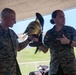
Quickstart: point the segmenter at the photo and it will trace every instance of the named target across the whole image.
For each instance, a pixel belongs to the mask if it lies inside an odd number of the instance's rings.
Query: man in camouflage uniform
[[[30,39],[32,38],[28,37],[24,42],[20,43],[18,41],[18,37],[15,32],[11,29],[8,27],[12,27],[16,22],[16,14],[12,9],[8,8],[4,8],[1,13],[1,17],[0,30],[0,75],[17,75],[17,70],[16,69],[17,64],[16,62],[17,60],[16,59],[17,53],[16,55],[17,51],[19,51],[23,49],[28,45],[31,40]],[[21,75],[21,74],[19,71],[20,74],[18,74],[19,75]]]
[[[76,72],[74,68],[75,64],[74,66],[75,57],[74,52],[74,48],[72,47],[76,47],[76,31],[73,27],[67,26],[65,24],[65,16],[62,10],[57,10],[53,12],[52,15],[52,19],[49,21],[53,24],[55,24],[53,28],[47,31],[44,38],[44,44],[40,45],[42,46],[37,47],[45,53],[48,52],[49,48],[50,50],[50,58],[51,56],[50,61],[50,66],[49,75],[76,75]],[[39,40],[35,38],[34,41],[38,41]]]

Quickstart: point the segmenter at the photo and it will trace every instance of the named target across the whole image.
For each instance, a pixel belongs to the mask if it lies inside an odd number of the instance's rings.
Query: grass
[[[32,61],[30,62],[38,61],[42,61],[49,60],[49,56],[50,56],[49,52],[45,54],[45,53],[39,51],[39,52],[36,53],[38,54],[34,54],[34,53],[36,49],[37,48],[26,48],[20,52],[18,52],[18,59],[19,63],[24,62],[28,62]]]
[[[39,52],[36,53],[38,54],[34,54],[34,53],[36,49],[36,48],[31,47],[33,48],[29,47],[31,48],[26,48],[23,50],[19,52],[18,51],[18,55],[17,58],[19,63],[22,74],[23,75],[29,75],[29,72],[34,71],[38,70],[37,69],[37,66],[41,64],[50,65],[46,62],[47,63],[43,62],[38,62],[38,63],[35,61],[46,61],[50,60],[50,52],[48,50],[48,52],[44,54],[44,53],[39,51]],[[75,56],[76,58],[76,48],[74,48]],[[21,63],[26,63],[28,64],[20,64]],[[35,62],[33,63],[29,63],[30,62]]]
[[[43,64],[47,65],[49,64],[44,62],[42,63],[38,62],[38,63],[35,61],[48,61],[50,58],[50,52],[48,52],[45,54],[42,52],[40,51],[36,53],[38,54],[34,54],[34,53],[36,49],[37,48],[26,48],[20,52],[18,52],[18,54],[17,58],[19,63],[24,63],[24,62],[28,64],[19,64],[20,66],[20,70],[21,68],[22,75],[29,75],[29,72],[34,71],[36,71],[38,65]],[[28,63],[30,62],[35,62],[33,63]]]

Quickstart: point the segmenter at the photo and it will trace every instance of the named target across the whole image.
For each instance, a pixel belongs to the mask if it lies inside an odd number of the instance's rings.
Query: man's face
[[[16,22],[16,14],[12,13],[13,14],[9,14],[8,18],[7,16],[5,20],[6,22],[6,26],[9,27],[13,27],[13,26]]]

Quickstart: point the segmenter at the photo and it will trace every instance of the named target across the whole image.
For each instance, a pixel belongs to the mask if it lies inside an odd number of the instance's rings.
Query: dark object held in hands
[[[38,38],[39,42],[34,42],[34,41],[29,44],[29,45],[33,47],[37,47],[36,52],[35,50],[35,54],[36,54],[38,50],[38,46],[41,46],[42,44],[42,34],[44,22],[44,20],[41,14],[40,13],[36,13],[36,20],[31,22],[26,29],[24,33],[26,33],[29,37],[29,35],[33,35],[34,37]]]

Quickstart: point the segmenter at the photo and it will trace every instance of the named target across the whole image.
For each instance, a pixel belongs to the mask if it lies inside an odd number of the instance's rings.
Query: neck
[[[55,26],[56,31],[60,31],[61,30],[63,26]]]
[[[8,30],[8,27],[4,24],[1,23],[1,25],[2,29],[7,30]]]

